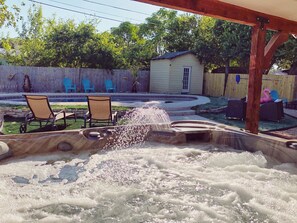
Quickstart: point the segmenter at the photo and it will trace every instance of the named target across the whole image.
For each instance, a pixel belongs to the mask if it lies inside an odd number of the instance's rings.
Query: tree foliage
[[[249,60],[250,46],[250,37],[251,39],[250,27],[221,20],[214,19],[209,17],[204,17],[200,20],[197,41],[195,47],[195,51],[198,57],[205,63],[208,69],[212,69],[217,67],[224,66],[228,70],[229,66],[238,66],[246,68],[248,67]]]
[[[6,39],[2,39],[2,44],[6,51],[6,60],[11,63],[18,65],[26,65],[31,66],[38,65],[35,61],[39,61],[41,56],[39,52],[43,52],[43,28],[44,20],[42,15],[42,11],[41,6],[37,8],[30,8],[28,11],[28,20],[22,23],[22,29],[16,29],[20,37],[13,39],[8,38]]]
[[[284,69],[290,69],[291,65],[292,67],[293,62],[297,62],[297,39],[296,39],[292,36],[290,36],[288,40],[278,49],[275,55],[274,60],[276,64]]]
[[[142,36],[140,32],[140,27],[129,22],[125,22],[120,24],[120,26],[112,29],[111,33],[114,37],[115,41],[117,45],[121,50],[123,59],[123,63],[122,66],[126,68],[134,69],[135,67],[140,68],[148,68],[150,59],[155,55],[153,49],[153,45]]]
[[[107,69],[120,68],[126,68],[134,70],[149,68],[151,58],[162,55],[167,52],[190,50],[195,53],[198,59],[205,64],[207,70],[219,67],[239,66],[247,69],[249,62],[251,31],[250,27],[207,17],[203,17],[190,14],[180,14],[172,10],[162,9],[148,17],[144,23],[136,25],[129,22],[123,22],[117,27],[112,28],[109,32],[98,32],[96,28],[100,22],[96,20],[88,21],[77,24],[72,20],[43,19],[41,7],[32,7],[27,14],[28,18],[18,31],[19,36],[15,38],[3,38],[1,43],[8,53],[4,57],[9,63],[17,65],[44,66],[101,68]],[[275,63],[284,68],[289,68],[292,63],[297,60],[297,40],[292,37],[277,52],[274,58]],[[18,10],[14,13],[9,12],[4,1],[0,1],[2,13],[0,17],[0,25],[12,23],[16,21]],[[273,34],[269,33],[268,37]]]
[[[216,20],[216,22],[213,30],[213,34],[215,38],[217,45],[217,50],[221,63],[225,65],[227,71],[226,72],[227,74],[231,63],[232,63],[238,66],[248,66],[249,57],[250,49],[250,42],[251,36],[250,27],[243,25],[229,22],[221,20]]]
[[[165,40],[164,41],[166,35],[168,35],[168,27],[171,22],[176,18],[177,14],[177,12],[171,10],[161,9],[157,12],[152,14],[152,16],[147,18],[145,23],[141,25],[140,30],[140,31],[145,38],[150,42],[154,48],[155,52],[159,55],[161,55],[167,52],[168,45]]]
[[[20,8],[15,5],[12,6],[12,8],[9,8],[6,4],[6,0],[0,0],[0,27],[5,26],[3,25],[10,26],[14,26],[16,25],[16,21],[17,21],[22,18],[19,16]]]
[[[192,50],[194,47],[198,34],[198,29],[199,17],[192,15],[186,14],[174,18],[170,24],[169,23],[167,33],[164,39],[167,44],[167,50],[171,52],[178,51]]]
[[[202,17],[199,22],[197,34],[197,38],[193,49],[200,61],[205,64],[207,70],[210,70],[214,68],[219,65],[220,65],[219,58],[217,50],[216,41],[213,32],[216,20],[212,18],[208,17]]]

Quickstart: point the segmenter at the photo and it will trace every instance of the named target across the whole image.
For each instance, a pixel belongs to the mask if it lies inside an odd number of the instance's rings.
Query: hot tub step
[[[195,115],[195,111],[193,110],[181,110],[177,111],[178,110],[174,111],[167,111],[168,115],[171,116],[184,116]]]
[[[165,107],[161,108],[168,112],[173,111],[178,111],[191,110],[191,106],[186,106],[184,107]]]

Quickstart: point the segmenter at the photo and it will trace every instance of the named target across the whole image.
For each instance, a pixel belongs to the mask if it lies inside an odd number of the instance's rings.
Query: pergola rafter
[[[251,26],[257,25],[258,18],[267,18],[269,21],[266,26],[267,29],[278,31],[282,31],[293,34],[297,34],[297,22],[271,15],[255,11],[242,7],[226,3],[216,0],[135,0],[137,1],[174,9],[212,17],[226,20]]]
[[[272,66],[271,61],[274,54],[277,48],[285,42],[287,41],[289,37],[289,33],[282,31],[275,33],[274,35],[270,40],[266,46],[265,48],[264,55],[264,65],[263,65],[265,70],[270,68]]]

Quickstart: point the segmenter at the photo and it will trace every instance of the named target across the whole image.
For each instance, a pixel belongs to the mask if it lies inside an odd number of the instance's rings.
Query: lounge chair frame
[[[87,122],[89,127],[103,126],[108,125],[115,125],[117,121],[117,112],[112,112],[111,107],[111,98],[108,96],[87,96],[88,106],[88,111],[84,116],[84,126],[81,126],[85,128],[87,126]]]
[[[52,130],[56,130],[57,129],[56,124],[55,126],[56,121],[63,119],[64,121],[64,127],[66,127],[66,118],[68,117],[72,117],[76,120],[76,114],[74,113],[66,113],[64,109],[58,112],[53,112],[49,103],[48,97],[43,95],[24,95],[25,98],[30,111],[29,113],[25,115],[25,122],[21,124],[20,129],[20,133],[25,133],[27,130],[27,125],[34,126],[39,126],[39,128],[46,127],[44,126],[50,125]],[[38,107],[43,111],[37,111],[36,104],[34,106],[34,103],[43,103]],[[31,123],[34,122],[39,122],[39,125],[35,125]],[[45,124],[43,125],[41,124],[45,122]]]

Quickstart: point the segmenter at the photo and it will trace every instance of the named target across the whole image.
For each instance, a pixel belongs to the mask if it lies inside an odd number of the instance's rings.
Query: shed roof
[[[190,51],[180,51],[178,52],[173,52],[165,53],[164,55],[157,57],[156,57],[151,60],[158,60],[167,59],[171,59],[187,54],[192,53],[190,54],[194,54]]]

